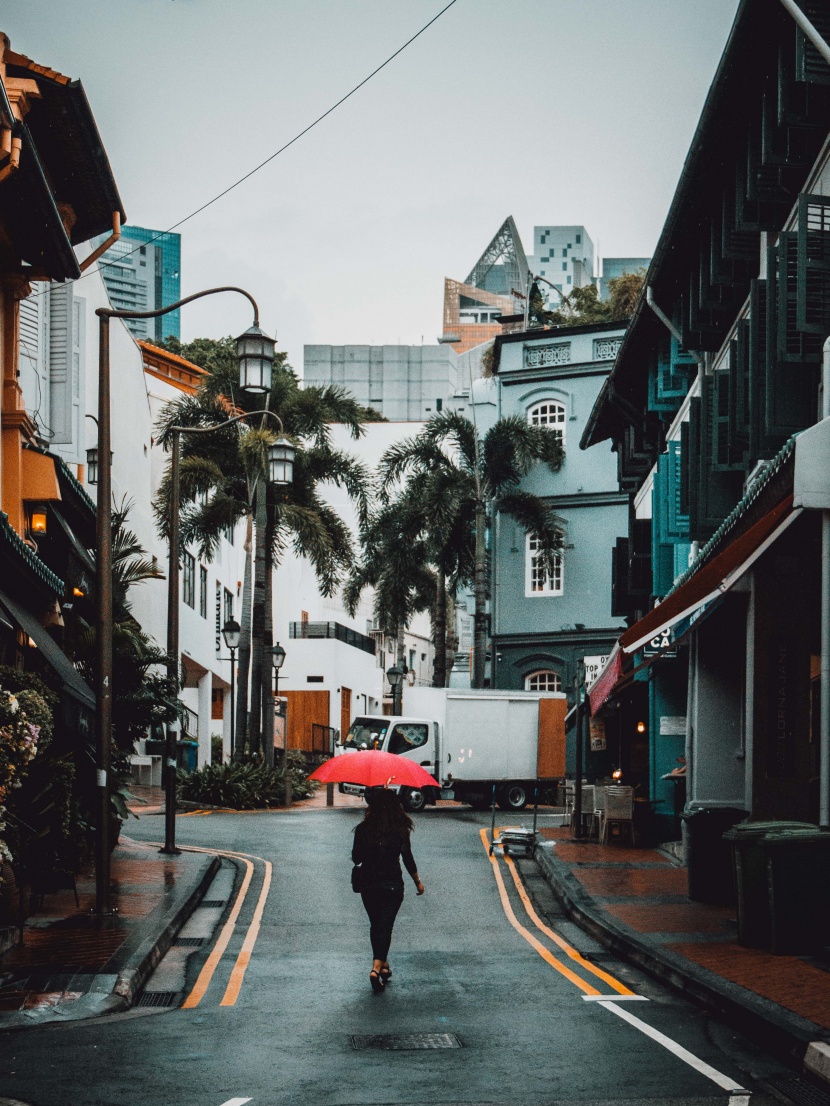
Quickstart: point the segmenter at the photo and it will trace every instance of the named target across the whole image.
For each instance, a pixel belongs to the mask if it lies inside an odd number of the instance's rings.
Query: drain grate
[[[415,1033],[413,1034],[388,1034],[365,1036],[353,1035],[351,1039],[354,1049],[407,1050],[461,1048],[463,1044],[456,1035],[451,1033]]]
[[[203,899],[199,905],[202,907],[220,907],[225,906],[227,900],[209,899]]]
[[[174,941],[175,945],[179,946],[198,947],[203,945],[205,939],[201,937],[179,937]]]
[[[772,1089],[778,1091],[796,1106],[830,1106],[830,1095],[798,1076],[784,1075],[769,1076],[766,1081]]]
[[[145,991],[139,999],[136,1005],[140,1007],[171,1007],[176,1003],[179,997],[179,992],[166,991],[152,992]]]

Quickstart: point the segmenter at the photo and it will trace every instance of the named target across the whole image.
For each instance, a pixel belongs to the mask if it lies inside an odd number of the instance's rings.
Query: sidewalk
[[[661,851],[572,840],[569,828],[540,829],[536,857],[545,876],[570,917],[611,950],[704,1005],[773,1053],[804,1064],[810,1072],[830,1082],[830,957],[782,956],[738,945],[735,908],[692,902],[687,897],[687,870]]]
[[[0,960],[0,1031],[56,1021],[76,1020],[127,1009],[206,890],[219,863],[216,857],[188,852],[169,859],[159,855],[158,848],[131,841],[123,835],[112,856],[112,905],[118,912],[104,920],[93,917],[95,883],[93,870],[82,872],[77,878],[78,906],[71,890],[45,895],[42,908],[31,916],[24,925],[23,944],[14,947]]]

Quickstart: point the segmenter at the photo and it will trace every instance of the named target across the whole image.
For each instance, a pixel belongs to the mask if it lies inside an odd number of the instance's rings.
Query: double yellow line
[[[259,932],[272,878],[272,865],[270,861],[249,854],[188,846],[182,846],[187,851],[213,854],[241,861],[245,866],[245,875],[229,915],[213,948],[188,996],[182,1005],[181,1009],[192,1009],[198,1005],[206,993],[233,934],[254,874],[254,861],[258,861],[264,865],[263,883],[253,916],[220,1003],[221,1006],[232,1006],[236,1004]]]
[[[557,957],[526,927],[518,920],[511,904],[497,857],[491,852],[487,831],[482,827],[480,834],[483,845],[491,863],[504,912],[513,927],[549,965],[575,985],[586,995],[599,996],[602,992],[575,972],[565,963]],[[505,863],[529,918],[538,931],[543,934],[559,948],[573,962],[581,969],[608,985],[616,994],[629,996],[635,994],[621,982],[586,959],[574,948],[540,919],[533,906],[514,863],[510,857],[504,856]]]

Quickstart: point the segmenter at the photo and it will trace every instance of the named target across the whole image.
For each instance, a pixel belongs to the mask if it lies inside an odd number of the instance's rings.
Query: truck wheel
[[[426,807],[426,797],[423,790],[415,788],[402,788],[400,795],[403,809],[411,813],[419,813]]]
[[[511,784],[501,791],[498,798],[499,807],[504,811],[510,811],[517,812],[522,810],[527,806],[528,798],[526,788],[521,784]]]

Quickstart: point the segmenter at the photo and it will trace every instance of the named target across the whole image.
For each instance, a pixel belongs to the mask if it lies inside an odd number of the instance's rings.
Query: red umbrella
[[[420,788],[429,786],[438,787],[438,782],[417,763],[405,757],[376,750],[359,750],[331,758],[312,773],[309,778],[324,783],[345,782],[370,787],[390,785]]]

